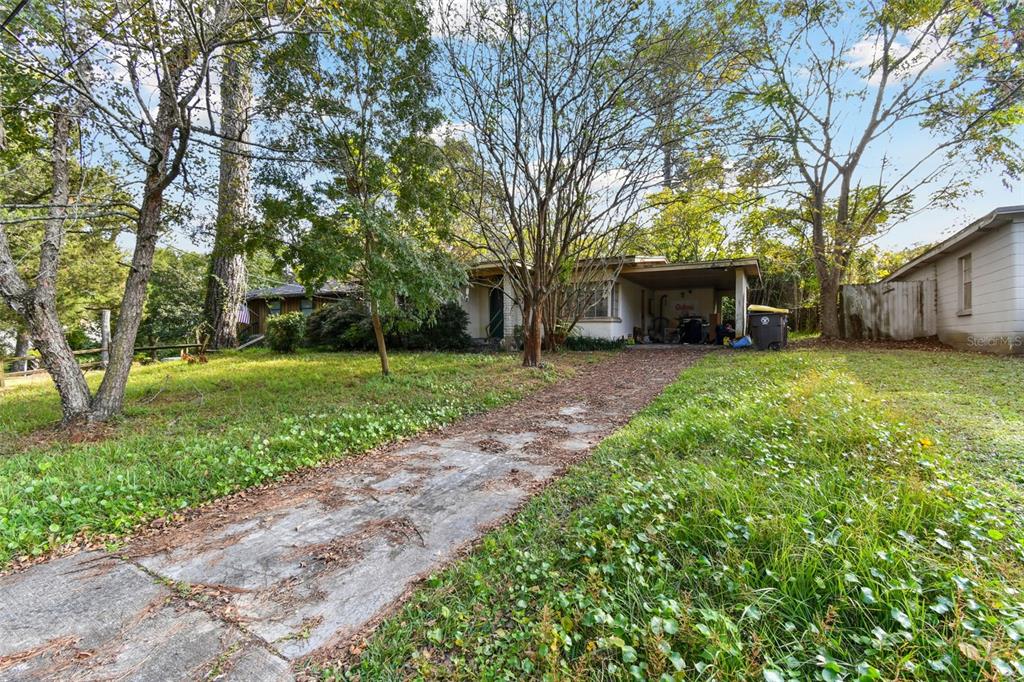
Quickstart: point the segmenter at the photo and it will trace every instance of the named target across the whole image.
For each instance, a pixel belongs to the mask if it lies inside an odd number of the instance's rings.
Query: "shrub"
[[[375,339],[368,310],[362,302],[350,298],[323,306],[315,311],[308,319],[306,329],[307,338],[311,344],[330,348],[334,350],[370,350],[376,348]]]
[[[266,339],[269,347],[277,352],[288,353],[295,352],[302,340],[305,327],[305,316],[300,312],[293,312],[270,317],[267,322]]]
[[[621,338],[612,340],[580,335],[573,335],[566,338],[562,346],[565,350],[574,351],[591,351],[622,350],[627,344],[626,338]]]
[[[449,302],[441,306],[435,314],[433,321],[422,324],[402,334],[396,346],[412,350],[465,350],[472,346],[472,339],[466,331],[468,320],[468,314],[460,305],[454,302]]]
[[[457,303],[451,302],[441,306],[435,315],[433,321],[417,324],[409,320],[393,319],[386,321],[386,343],[390,349],[422,350],[465,350],[473,344],[471,338],[465,330],[468,319],[466,312]],[[307,338],[312,344],[338,350],[372,350],[377,347],[368,310],[360,301],[346,299],[323,307],[312,314],[307,323]]]

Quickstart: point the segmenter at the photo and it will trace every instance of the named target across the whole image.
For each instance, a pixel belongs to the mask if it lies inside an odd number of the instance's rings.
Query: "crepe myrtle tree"
[[[593,276],[614,276],[614,258],[621,255],[654,208],[648,197],[662,180],[666,145],[673,154],[688,147],[690,126],[679,125],[701,97],[675,98],[671,103],[651,95],[651,83],[665,82],[666,60],[672,55],[674,75],[691,74],[686,86],[697,92],[719,78],[698,79],[700,68],[723,69],[729,60],[718,59],[718,49],[687,50],[697,26],[721,26],[710,7],[693,2],[675,19],[661,3],[599,0],[511,0],[497,4],[483,0],[460,1],[443,5],[435,23],[441,54],[440,81],[453,128],[465,137],[469,157],[455,166],[460,192],[459,209],[475,228],[465,236],[473,249],[500,264],[523,314],[524,366],[539,365],[546,319],[585,308],[579,298],[600,289]]]
[[[358,283],[371,318],[383,375],[391,373],[385,339],[385,326],[399,317],[408,322],[428,320],[441,304],[456,298],[464,284],[466,274],[437,239],[450,223],[450,198],[441,151],[429,136],[440,121],[440,113],[429,103],[436,90],[431,71],[433,48],[425,8],[415,1],[356,0],[347,4],[344,21],[325,23],[318,34],[295,36],[270,56],[267,99],[276,110],[283,133],[278,146],[291,145],[290,153],[302,162],[269,164],[262,169],[265,240],[294,264],[301,279],[311,286],[333,279]]]
[[[44,227],[38,250],[38,264],[32,277],[23,277],[13,259],[5,226],[0,225],[0,297],[26,325],[61,398],[64,422],[105,420],[121,411],[157,241],[163,230],[162,219],[169,187],[181,176],[194,134],[217,134],[214,128],[203,130],[195,123],[202,108],[209,108],[209,71],[216,54],[227,47],[270,39],[289,30],[270,4],[251,5],[235,0],[171,0],[161,3],[124,3],[117,0],[80,0],[76,2],[25,7],[4,38],[5,57],[16,72],[38,80],[39,85],[13,105],[14,111],[44,112],[48,122],[50,173],[48,200],[40,204],[38,218]],[[96,394],[92,394],[66,340],[58,318],[55,283],[70,217],[83,218],[69,176],[69,157],[97,150],[107,153],[110,167],[123,171],[136,190],[135,204],[122,210],[130,210],[134,242],[118,312],[108,366]],[[88,137],[96,146],[90,150],[82,144]]]
[[[840,334],[838,292],[857,250],[912,214],[933,206],[950,206],[972,191],[971,182],[980,170],[1000,167],[1010,178],[1019,178],[1024,166],[1020,129],[1024,116],[1024,15],[1018,4],[995,0],[913,0],[828,3],[798,0],[761,15],[755,26],[761,46],[734,101],[744,107],[749,123],[747,159],[761,168],[768,191],[783,218],[797,214],[803,224],[820,287],[821,332],[832,337]]]

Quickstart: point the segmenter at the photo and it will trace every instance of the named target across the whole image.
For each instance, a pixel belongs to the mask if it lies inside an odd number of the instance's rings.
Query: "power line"
[[[4,30],[23,8],[28,4],[28,0],[21,0],[18,4],[3,22],[0,26],[0,31]]]
[[[131,19],[148,4],[149,0],[142,0],[132,11],[112,28],[98,38],[84,50],[76,55],[63,67],[55,73],[47,73],[41,69],[37,71],[47,77],[41,84],[30,93],[22,98],[14,107],[18,107],[37,95],[52,81],[63,81],[64,74],[73,67],[90,52],[97,47]],[[19,5],[0,29],[6,28],[8,22],[17,14],[21,7],[27,4],[28,0],[22,0]]]

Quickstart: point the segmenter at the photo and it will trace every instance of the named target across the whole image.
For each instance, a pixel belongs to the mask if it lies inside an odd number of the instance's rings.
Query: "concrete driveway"
[[[88,552],[48,562],[0,579],[0,679],[151,680],[202,679],[289,680],[295,668],[307,660],[329,660],[361,641],[376,624],[402,602],[419,580],[446,565],[630,418],[704,352],[697,348],[633,349],[580,370],[577,375],[511,405],[462,421],[445,429],[306,473],[288,482],[235,495],[202,508],[177,525],[143,533],[118,554]]]

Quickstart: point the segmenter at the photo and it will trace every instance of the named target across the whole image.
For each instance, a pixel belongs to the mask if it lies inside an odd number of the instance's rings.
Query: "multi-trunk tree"
[[[27,7],[10,27],[16,39],[5,41],[5,56],[12,68],[40,83],[16,105],[42,113],[49,122],[51,191],[38,216],[44,228],[33,278],[23,277],[13,259],[6,230],[0,225],[0,296],[28,328],[59,393],[65,422],[106,420],[121,410],[157,242],[162,232],[167,190],[181,176],[200,110],[208,103],[209,70],[214,57],[224,48],[267,40],[287,30],[288,23],[273,15],[275,7],[220,0],[130,5],[105,1]],[[135,204],[130,210],[134,243],[118,310],[109,363],[97,392],[91,392],[65,338],[57,313],[56,278],[65,240],[70,211],[79,203],[69,179],[69,156],[103,149],[135,185]],[[72,136],[72,128],[90,133]],[[81,146],[86,139],[92,139],[92,148]]]
[[[687,7],[687,15],[673,19],[659,3],[592,0],[570,3],[559,0],[512,0],[498,5],[480,0],[444,5],[436,21],[444,63],[440,71],[453,131],[464,137],[471,157],[455,167],[462,193],[461,212],[475,229],[463,236],[474,250],[499,263],[523,316],[524,366],[539,365],[545,326],[550,333],[560,310],[581,310],[580,296],[600,288],[599,281],[614,277],[617,261],[647,216],[650,193],[661,184],[666,150],[671,156],[687,146],[687,108],[716,77],[700,80],[700,69],[717,60],[717,43],[692,52],[694,33],[719,24],[708,6]],[[669,72],[673,82],[687,81],[686,97],[655,97],[651,85],[665,80]],[[716,42],[722,38],[706,30],[705,35]]]

